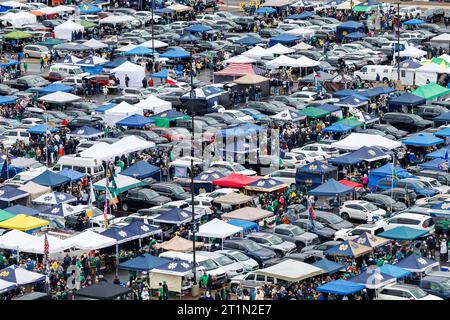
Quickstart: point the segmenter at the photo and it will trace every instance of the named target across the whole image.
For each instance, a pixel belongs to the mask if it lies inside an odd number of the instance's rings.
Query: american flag
[[[44,255],[46,259],[47,259],[47,258],[49,254],[49,244],[47,236],[47,234],[45,234],[44,237]]]

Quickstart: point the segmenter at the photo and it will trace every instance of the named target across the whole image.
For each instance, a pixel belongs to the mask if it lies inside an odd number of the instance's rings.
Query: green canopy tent
[[[190,119],[190,117],[183,113],[179,112],[175,110],[168,110],[155,115],[151,117],[155,122],[156,127],[170,127],[170,123],[175,121],[178,120],[186,120]]]
[[[5,211],[0,209],[0,222],[7,220],[16,216],[15,214]]]
[[[446,88],[435,83],[430,83],[423,85],[416,89],[416,90],[412,91],[412,94],[425,99],[428,100],[434,99],[445,95],[450,93],[450,89]]]
[[[368,5],[360,4],[355,6],[351,9],[355,12],[370,12],[378,8],[378,5]]]
[[[304,109],[299,111],[300,114],[305,116],[308,118],[313,119],[317,119],[322,118],[330,114],[330,112],[316,107],[308,107]]]
[[[353,118],[346,118],[341,120],[336,122],[336,123],[340,123],[340,124],[348,126],[353,128],[361,126],[365,125],[364,124],[364,122],[359,121]]]
[[[92,22],[82,19],[78,22],[78,23],[86,29],[88,29],[98,27],[98,25]]]
[[[64,43],[64,41],[62,40],[50,38],[48,38],[43,41],[38,42],[39,46],[40,45],[46,46],[51,48],[56,45],[58,45]]]
[[[7,40],[20,40],[27,39],[32,37],[32,34],[26,32],[18,31],[13,31],[4,35],[4,39]]]

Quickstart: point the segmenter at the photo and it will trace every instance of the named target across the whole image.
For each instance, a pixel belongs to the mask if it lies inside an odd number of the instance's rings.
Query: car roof
[[[347,201],[343,204],[356,204],[365,205],[369,203],[368,201],[362,200],[351,200]]]
[[[427,219],[431,217],[427,215],[418,214],[416,213],[412,213],[404,212],[406,213],[401,213],[394,216],[395,217],[412,218],[417,220],[420,219]]]

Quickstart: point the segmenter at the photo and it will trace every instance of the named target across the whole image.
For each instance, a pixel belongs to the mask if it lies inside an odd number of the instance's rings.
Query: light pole
[[[152,49],[153,53],[152,54],[152,59],[153,67],[154,69],[154,64],[155,60],[154,56],[155,52],[154,41],[154,19],[155,1],[157,0],[151,0],[152,2],[152,7],[151,22],[151,26],[152,44]]]
[[[398,83],[400,80],[400,25],[401,27],[400,18],[400,2],[397,2],[397,67],[398,79]]]

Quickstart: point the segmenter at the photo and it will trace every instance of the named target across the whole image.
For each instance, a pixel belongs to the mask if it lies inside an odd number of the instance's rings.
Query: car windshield
[[[299,227],[297,227],[292,229],[291,228],[292,233],[296,236],[300,235],[304,233],[305,233],[305,231]]]
[[[429,182],[432,187],[441,187],[442,185],[439,181],[435,180],[432,180],[430,181]]]
[[[428,295],[425,291],[420,288],[414,288],[410,290],[411,293],[416,299],[420,299],[426,297]]]
[[[280,238],[276,236],[270,236],[269,238],[268,236],[268,241],[273,245],[279,245],[283,243],[283,240]]]
[[[205,268],[207,272],[208,271],[209,271],[217,268],[218,266],[213,260],[209,259],[208,259],[204,261],[199,263],[200,266]]]
[[[371,203],[369,203],[363,206],[369,211],[374,211],[378,210],[378,207]]]
[[[146,189],[143,190],[144,194],[150,199],[158,196],[160,195],[156,192],[152,190]]]
[[[246,170],[245,167],[240,164],[233,164],[233,166],[232,166],[235,171],[241,171]]]
[[[443,288],[447,290],[446,291],[450,290],[450,280],[445,280],[440,283]]]
[[[243,117],[246,115],[242,112],[240,111],[236,111],[235,109],[234,114],[239,117]]]
[[[344,221],[343,219],[336,215],[332,214],[327,217],[327,220],[331,223],[335,224],[340,223]]]
[[[256,243],[254,242],[248,242],[246,245],[247,249],[250,251],[260,250],[262,247]]]
[[[224,256],[220,256],[215,259],[220,266],[224,266],[232,264],[234,262],[228,257]]]
[[[233,257],[237,259],[239,261],[244,261],[248,260],[248,257],[245,255],[239,252],[235,252],[234,254],[233,252]]]

